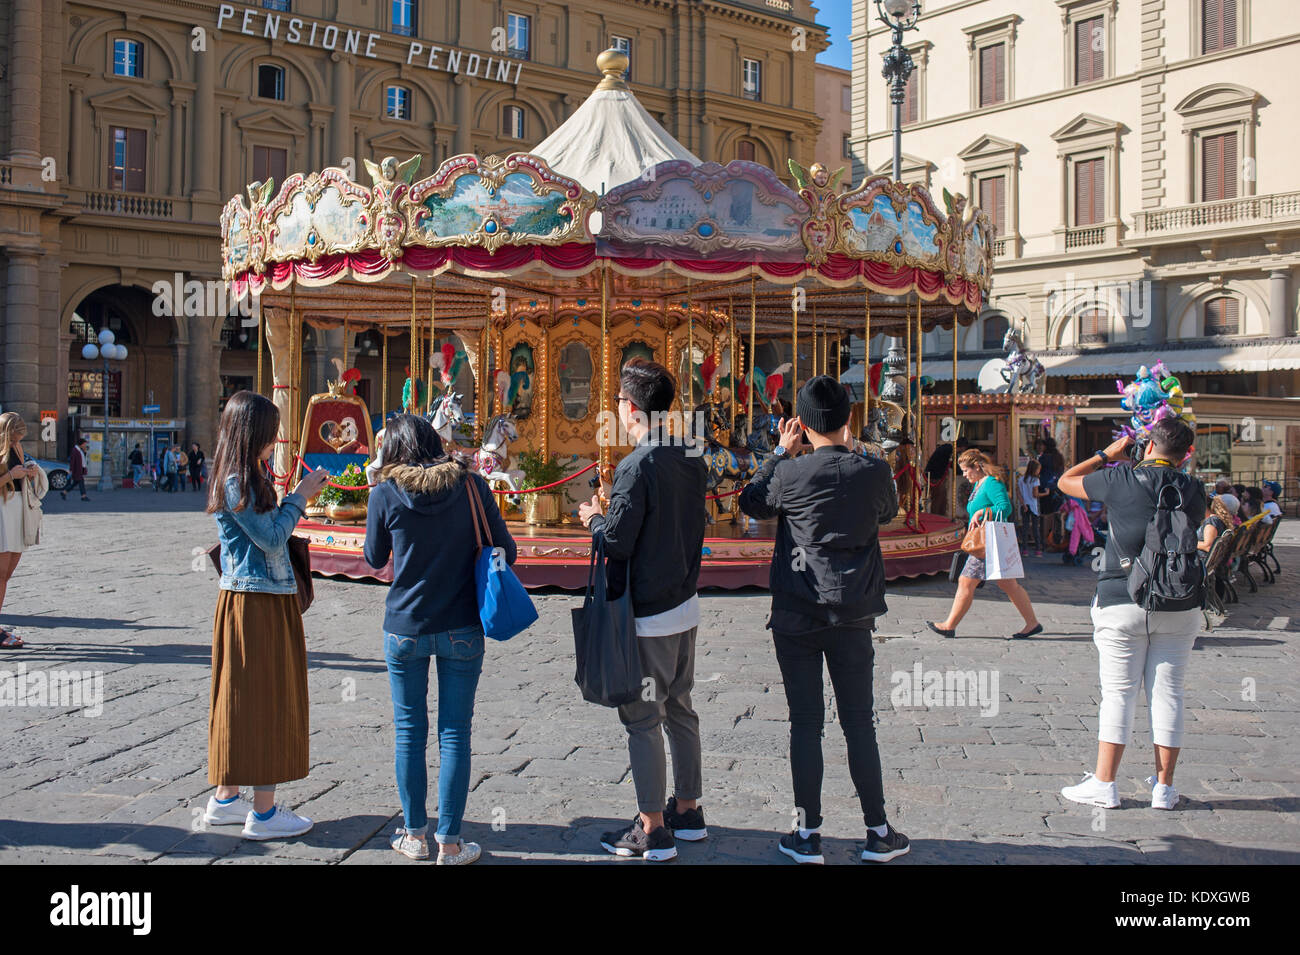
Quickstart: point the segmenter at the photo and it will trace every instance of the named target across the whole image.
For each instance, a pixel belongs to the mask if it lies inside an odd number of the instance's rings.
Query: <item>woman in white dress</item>
[[[35,492],[38,497],[42,496],[49,484],[39,466],[24,456],[21,443],[26,434],[26,427],[20,416],[12,411],[0,415],[0,609],[2,609],[8,583],[26,546],[23,526],[24,498],[24,482],[30,482],[29,492]],[[23,641],[7,628],[0,626],[0,649],[16,649],[24,646]]]

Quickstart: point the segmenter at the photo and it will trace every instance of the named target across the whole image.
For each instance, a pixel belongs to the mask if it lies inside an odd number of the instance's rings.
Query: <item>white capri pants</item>
[[[1148,701],[1151,732],[1155,745],[1172,748],[1181,748],[1184,727],[1183,696],[1186,666],[1196,637],[1203,629],[1204,619],[1201,610],[1154,612],[1148,616],[1142,608],[1130,602],[1100,609],[1094,602],[1091,612],[1094,629],[1094,642],[1098,650],[1101,691],[1098,740],[1114,744],[1129,745],[1140,688],[1145,685]]]

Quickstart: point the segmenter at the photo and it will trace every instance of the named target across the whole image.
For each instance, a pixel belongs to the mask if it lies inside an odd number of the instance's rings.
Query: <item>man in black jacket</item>
[[[873,649],[871,635],[876,617],[885,612],[883,564],[877,530],[897,513],[898,498],[887,462],[851,452],[850,396],[834,378],[818,375],[798,392],[795,418],[780,424],[780,444],[738,498],[742,512],[759,519],[778,518],[770,578],[772,612],[769,621],[790,710],[791,769],[799,824],[779,841],[779,850],[799,863],[824,863],[820,845],[823,724],[823,656],[832,681],[840,722],[847,742],[850,773],[861,801],[868,833],[862,860],[884,862],[909,851],[908,839],[887,824],[880,760],[873,723]],[[804,432],[813,452],[796,457],[806,448]]]
[[[617,417],[637,447],[616,467],[607,516],[602,514],[599,495],[579,507],[580,518],[595,536],[603,536],[611,574],[620,594],[630,564],[631,592],[643,674],[648,684],[639,699],[617,709],[627,730],[631,768],[640,811],[626,831],[603,834],[602,846],[611,853],[662,862],[677,857],[674,836],[693,842],[708,836],[698,801],[703,791],[698,718],[691,705],[696,635],[699,619],[697,588],[706,520],[706,467],[698,449],[684,446],[683,438],[666,435],[661,423],[675,396],[675,381],[663,365],[635,358],[622,368]],[[666,728],[671,743],[675,796],[666,803],[666,764],[661,726]]]

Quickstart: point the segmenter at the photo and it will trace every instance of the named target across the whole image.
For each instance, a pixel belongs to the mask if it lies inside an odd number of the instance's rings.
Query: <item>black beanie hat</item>
[[[821,374],[807,381],[799,391],[796,400],[796,413],[804,427],[822,434],[832,433],[843,427],[849,419],[851,403],[847,390],[835,379]]]

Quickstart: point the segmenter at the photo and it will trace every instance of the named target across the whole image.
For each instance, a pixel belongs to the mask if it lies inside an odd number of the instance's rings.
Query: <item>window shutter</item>
[[[1237,299],[1226,297],[1219,297],[1206,302],[1205,311],[1204,335],[1208,336],[1227,335],[1235,335],[1239,333],[1239,303]]]
[[[1104,18],[1099,16],[1075,23],[1075,83],[1080,84],[1103,78],[1104,74],[1104,47],[1100,50],[1094,49],[1093,42],[1094,35],[1101,35],[1104,28]]]
[[[1237,0],[1220,0],[1221,18],[1221,48],[1231,48],[1237,46],[1237,14],[1236,10]]]
[[[995,104],[1005,100],[1005,45],[1000,43],[979,49],[980,80],[979,105],[984,106]]]
[[[268,149],[269,157],[268,167],[269,175],[273,178],[276,189],[282,185],[287,175],[287,151],[283,149],[273,149]]]
[[[1092,199],[1093,207],[1093,223],[1099,223],[1105,220],[1105,163],[1103,159],[1092,160],[1093,174]]]
[[[1090,224],[1092,177],[1088,162],[1075,163],[1075,225],[1078,226]]]
[[[1237,132],[1230,132],[1221,135],[1222,144],[1222,165],[1221,174],[1223,186],[1223,198],[1235,198],[1237,194]]]
[[[1207,53],[1221,49],[1222,37],[1220,27],[1220,5],[1219,0],[1202,0],[1201,8],[1202,24],[1202,52]]]
[[[1005,223],[1005,176],[996,176],[980,180],[980,208],[985,211],[999,236],[1004,235]]]
[[[918,121],[919,113],[919,106],[917,94],[917,82],[918,70],[913,70],[909,77],[905,87],[902,109],[902,123],[914,123]]]
[[[1235,198],[1237,194],[1237,135],[1235,131],[1207,137],[1202,141],[1202,201],[1214,201]]]
[[[145,130],[135,129],[128,129],[127,137],[125,190],[129,192],[145,192],[145,174],[147,139],[147,134]]]

